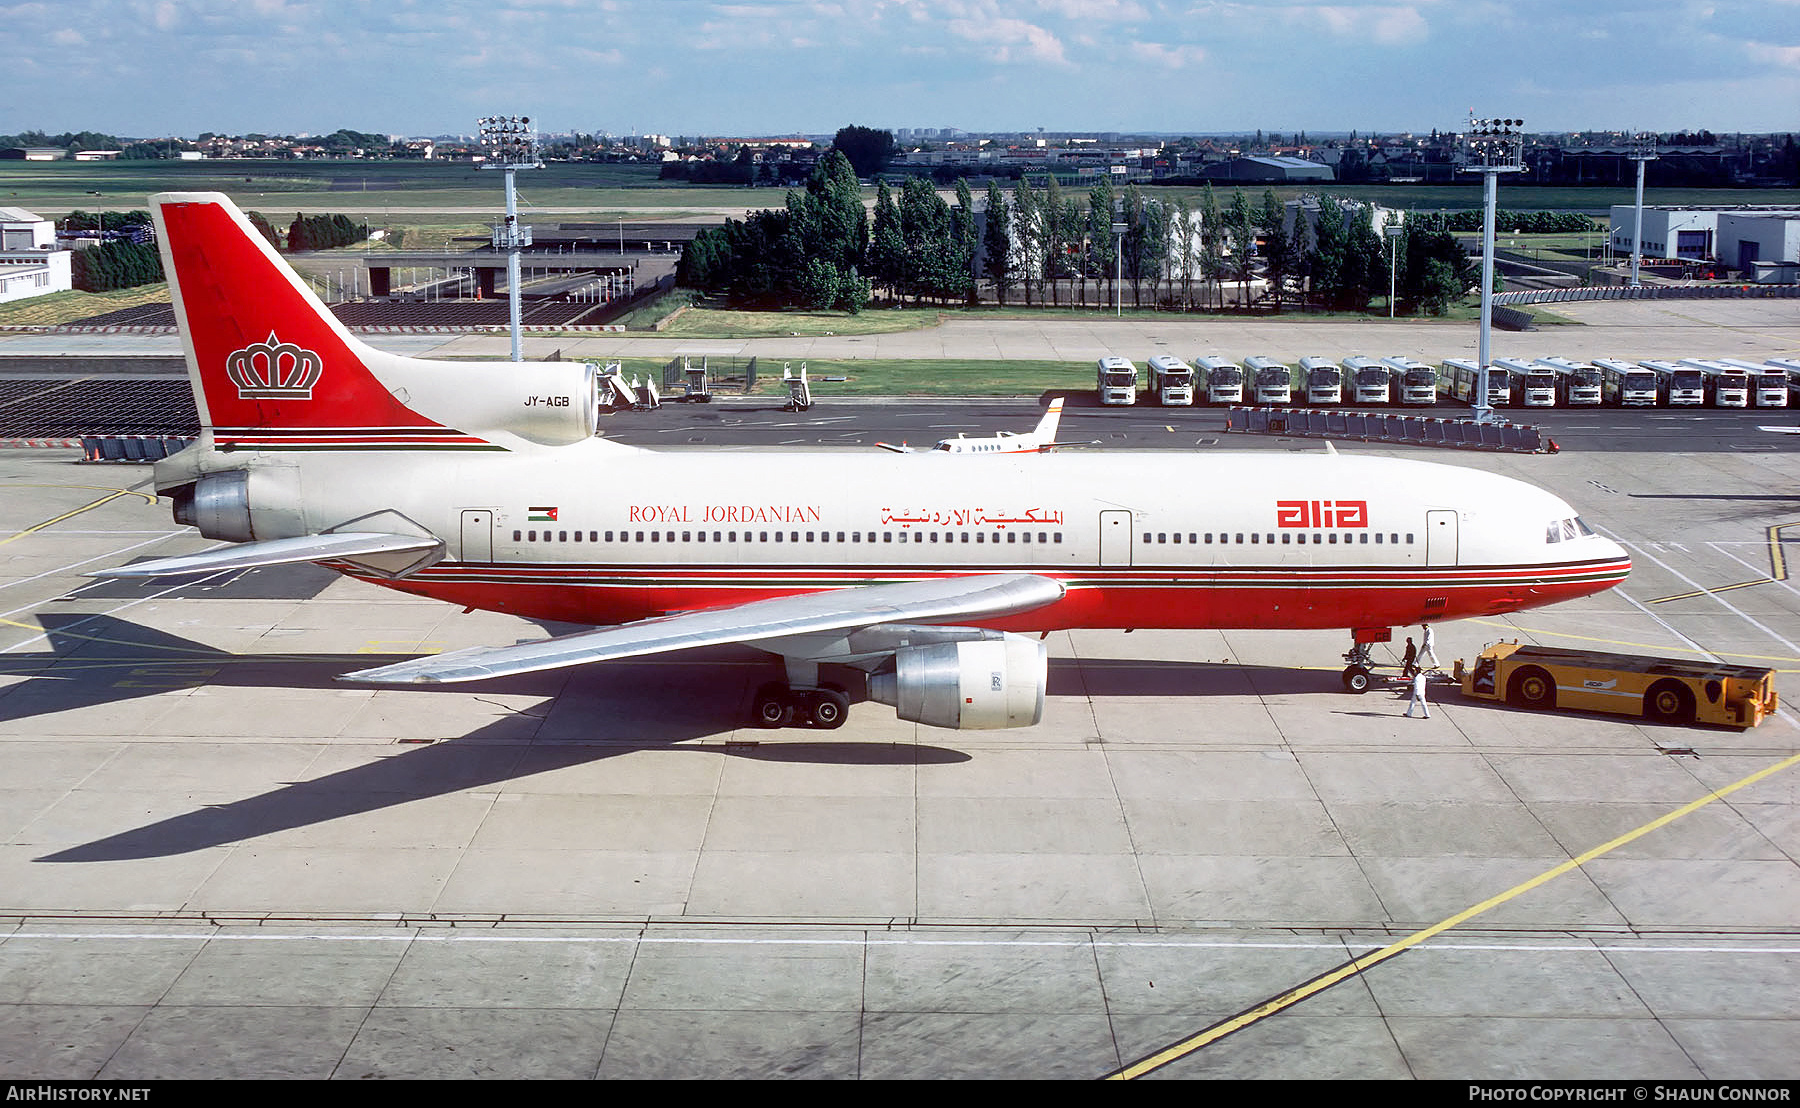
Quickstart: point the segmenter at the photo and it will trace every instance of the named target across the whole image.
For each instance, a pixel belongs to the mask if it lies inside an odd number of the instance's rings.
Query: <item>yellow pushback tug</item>
[[[1458,659],[1453,673],[1466,697],[1505,701],[1522,707],[1567,709],[1643,716],[1654,721],[1677,724],[1699,723],[1744,728],[1755,726],[1778,707],[1773,670],[1705,662],[1551,648],[1502,642],[1486,646],[1471,668]]]

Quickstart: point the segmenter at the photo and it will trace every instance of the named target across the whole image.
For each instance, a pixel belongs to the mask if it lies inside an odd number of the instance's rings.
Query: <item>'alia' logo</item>
[[[1363,500],[1281,500],[1276,502],[1277,526],[1285,528],[1331,528],[1368,527],[1367,502]]]
[[[267,340],[233,352],[226,359],[226,374],[236,386],[240,399],[287,399],[310,400],[313,388],[322,375],[324,362],[319,354],[290,343],[280,342],[272,331]]]

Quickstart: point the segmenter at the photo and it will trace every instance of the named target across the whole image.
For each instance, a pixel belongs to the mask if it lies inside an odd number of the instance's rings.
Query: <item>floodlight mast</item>
[[[1480,321],[1479,325],[1477,395],[1474,415],[1477,422],[1489,422],[1493,417],[1488,388],[1498,174],[1524,172],[1522,161],[1522,119],[1477,119],[1472,117],[1462,141],[1473,163],[1462,167],[1462,171],[1482,173],[1484,181],[1484,210]]]
[[[1656,150],[1657,135],[1644,131],[1634,136],[1632,153],[1628,155],[1629,159],[1637,163],[1636,176],[1634,230],[1629,283],[1631,287],[1640,287],[1641,234],[1642,233],[1646,162],[1659,159]]]
[[[512,362],[522,361],[521,293],[520,250],[532,243],[531,227],[521,227],[517,220],[515,170],[543,167],[537,151],[536,135],[528,116],[492,116],[478,119],[480,141],[489,154],[482,167],[503,169],[506,212],[504,223],[493,225],[492,247],[507,253],[507,275]]]

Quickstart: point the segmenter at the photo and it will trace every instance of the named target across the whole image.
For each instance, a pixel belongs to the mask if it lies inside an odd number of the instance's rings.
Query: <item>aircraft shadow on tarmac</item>
[[[452,686],[424,686],[410,692],[549,697],[546,701],[444,741],[421,740],[347,769],[226,804],[217,804],[42,856],[40,862],[100,862],[171,856],[235,843],[425,798],[478,788],[644,750],[679,750],[776,762],[844,765],[951,764],[971,760],[963,751],[925,743],[888,743],[826,738],[796,740],[799,730],[768,731],[771,742],[744,741],[683,747],[690,740],[728,736],[743,726],[751,690],[779,672],[751,650],[694,651],[680,658],[622,662]],[[51,647],[49,653],[0,655],[0,673],[29,678],[0,692],[0,721],[20,720],[195,687],[342,690],[337,675],[403,657],[366,654],[239,655],[106,616],[39,613]],[[1051,695],[1202,696],[1320,692],[1337,683],[1321,673],[1203,663],[1117,659],[1056,659],[1050,666]],[[851,686],[853,700],[863,692],[859,680]]]

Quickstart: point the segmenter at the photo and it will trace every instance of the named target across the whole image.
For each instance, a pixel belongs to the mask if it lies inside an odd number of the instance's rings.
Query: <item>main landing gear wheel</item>
[[[849,705],[848,693],[840,686],[828,684],[815,689],[796,690],[780,683],[771,682],[759,688],[753,701],[752,714],[756,726],[770,729],[799,724],[823,730],[832,730],[841,727],[847,718]]]
[[[752,715],[756,725],[765,728],[778,728],[787,725],[793,717],[794,708],[789,691],[786,687],[777,683],[770,683],[759,688],[753,701]]]

